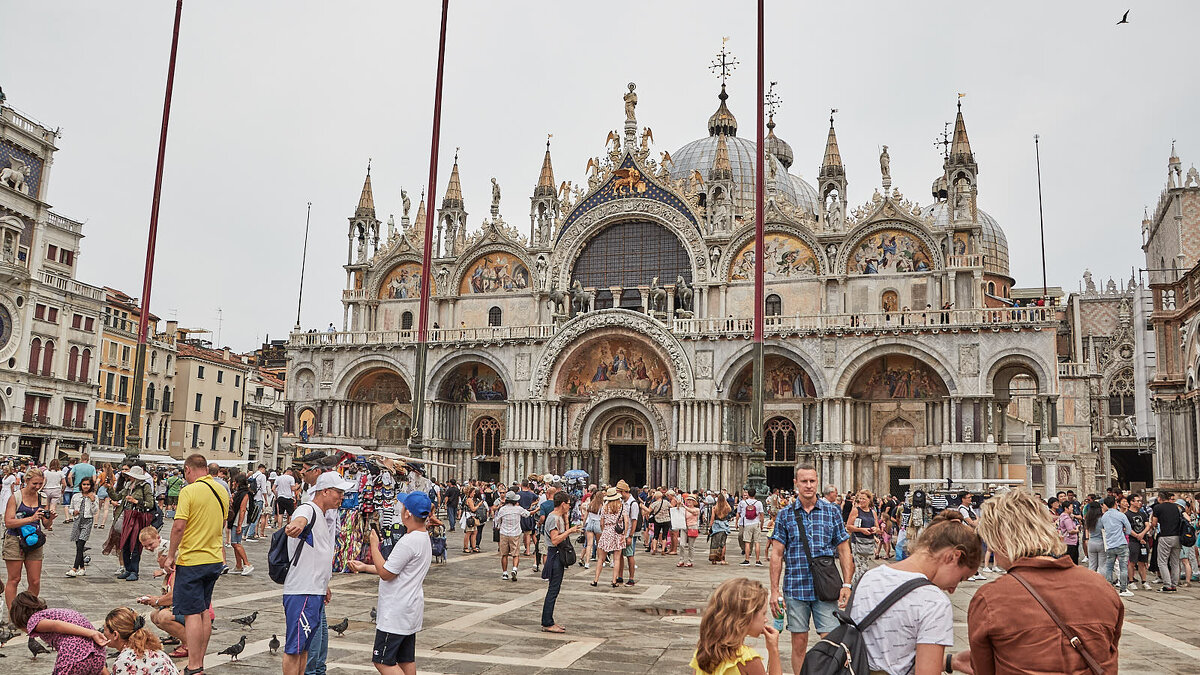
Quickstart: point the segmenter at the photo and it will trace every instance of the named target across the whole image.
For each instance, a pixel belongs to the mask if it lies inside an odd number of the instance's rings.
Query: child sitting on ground
[[[782,663],[779,651],[779,632],[771,624],[768,614],[768,590],[760,583],[747,578],[733,578],[720,584],[710,598],[701,622],[697,647],[690,665],[698,675],[782,675]],[[767,665],[755,650],[744,644],[745,638],[765,637],[769,660]]]
[[[138,538],[144,550],[154,555],[156,559],[164,558],[169,550],[169,541],[161,538],[157,529],[152,526],[146,526],[139,531]],[[162,576],[166,573],[161,561],[159,563],[160,567],[152,574],[156,578]]]
[[[45,640],[57,653],[53,672],[75,675],[99,675],[105,671],[107,638],[93,627],[86,617],[74,610],[62,608],[49,609],[44,601],[26,590],[16,595],[10,610],[10,620],[20,629],[28,633],[30,638]]]

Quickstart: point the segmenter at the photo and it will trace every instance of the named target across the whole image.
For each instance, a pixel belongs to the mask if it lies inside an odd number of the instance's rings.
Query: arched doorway
[[[822,408],[812,376],[800,363],[786,355],[769,353],[764,357],[763,390],[764,425],[763,433],[766,455],[767,482],[771,488],[792,489],[794,485],[794,466],[803,458],[809,458],[821,436]],[[753,364],[748,362],[731,382],[730,396],[735,403],[731,410],[734,428],[730,436],[731,440],[748,445],[751,435],[751,404],[753,380]]]
[[[608,475],[608,484],[615,484],[620,480],[624,480],[631,486],[639,486],[647,484],[647,449],[650,441],[646,424],[640,415],[623,413],[612,416],[603,426],[601,432],[602,443],[607,457]]]
[[[355,437],[375,437],[384,418],[396,411],[411,415],[411,395],[409,385],[397,372],[384,367],[376,367],[358,375],[348,389],[347,400],[340,411],[336,411],[335,430],[340,425],[340,435]]]
[[[472,425],[472,451],[478,467],[477,478],[486,481],[495,481],[500,479],[500,452],[501,426],[496,418],[488,416],[478,418]]]
[[[375,435],[380,444],[399,445],[407,445],[411,432],[411,417],[405,412],[398,410],[393,410],[382,417],[376,427]]]
[[[764,448],[766,456],[768,487],[789,490],[794,486],[794,467],[797,461],[797,436],[795,424],[788,418],[779,416],[769,419],[764,426]]]

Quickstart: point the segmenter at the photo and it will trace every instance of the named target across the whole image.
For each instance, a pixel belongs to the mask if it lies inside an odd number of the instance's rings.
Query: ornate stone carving
[[[959,374],[967,376],[977,376],[979,372],[979,344],[959,345]]]
[[[322,359],[321,376],[321,384],[332,384],[334,375],[334,359]]]
[[[623,309],[607,309],[579,316],[566,323],[545,346],[540,354],[530,382],[530,398],[543,399],[547,396],[550,377],[557,361],[563,350],[587,333],[600,328],[625,328],[648,337],[655,345],[665,353],[672,366],[673,385],[679,399],[694,396],[694,384],[691,366],[682,347],[673,335],[660,323],[642,314]]]
[[[577,447],[581,446],[582,436],[582,429],[585,422],[599,405],[614,399],[626,399],[638,402],[653,417],[649,421],[654,428],[653,433],[656,441],[655,448],[658,452],[668,453],[668,426],[657,405],[652,402],[646,394],[635,390],[605,390],[595,395],[575,414],[570,433],[568,443]],[[593,444],[590,451],[594,453],[598,451],[597,445]]]
[[[821,341],[822,357],[822,366],[827,368],[836,366],[837,362],[836,358],[837,354],[837,341],[833,338],[823,338]]]
[[[521,352],[517,354],[514,367],[514,375],[517,380],[527,380],[530,374],[531,356],[530,352]]]
[[[714,357],[713,350],[698,350],[695,352],[696,362],[696,379],[711,379],[713,375]]]

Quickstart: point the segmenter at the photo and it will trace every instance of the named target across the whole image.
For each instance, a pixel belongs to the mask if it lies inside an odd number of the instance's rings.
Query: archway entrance
[[[608,484],[615,484],[620,480],[624,480],[632,487],[640,486],[647,483],[647,450],[649,439],[645,423],[639,416],[625,414],[614,417],[604,428],[602,436],[608,459]]]
[[[473,426],[472,441],[472,450],[478,464],[478,479],[486,481],[498,481],[500,477],[500,455],[499,446],[501,434],[501,427],[497,419],[493,417],[487,416],[477,419]]]

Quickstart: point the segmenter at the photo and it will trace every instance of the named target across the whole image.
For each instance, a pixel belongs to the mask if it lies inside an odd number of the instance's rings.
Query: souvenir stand
[[[398,511],[397,494],[415,491],[430,491],[432,483],[424,474],[424,464],[451,466],[383,451],[348,445],[302,444],[296,445],[307,451],[321,450],[329,454],[325,464],[332,470],[336,470],[351,484],[338,511],[333,567],[334,571],[347,572],[351,560],[368,561],[367,545],[371,526],[378,526],[384,555],[388,554],[403,532]]]

